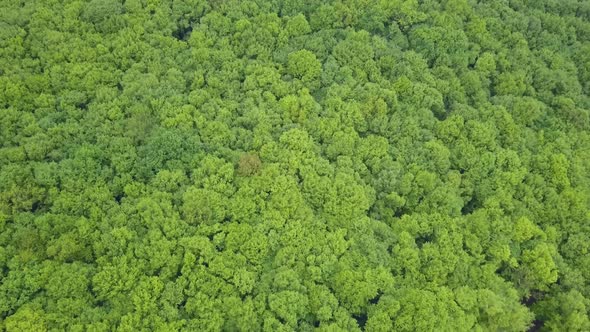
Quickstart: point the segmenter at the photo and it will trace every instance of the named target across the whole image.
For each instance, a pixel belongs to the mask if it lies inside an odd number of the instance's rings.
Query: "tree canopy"
[[[344,0],[317,1],[253,0],[0,0],[0,331],[468,331],[590,331],[590,4],[573,0],[400,0],[378,1]]]

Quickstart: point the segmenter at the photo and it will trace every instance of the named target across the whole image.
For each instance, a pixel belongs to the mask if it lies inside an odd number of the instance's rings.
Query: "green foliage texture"
[[[569,0],[38,0],[0,0],[0,331],[519,331],[536,330],[590,331],[590,2]]]

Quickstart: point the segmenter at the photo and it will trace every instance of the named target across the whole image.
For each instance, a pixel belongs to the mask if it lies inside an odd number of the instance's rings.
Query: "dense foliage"
[[[0,328],[9,331],[179,331],[312,331],[525,331],[529,329],[590,331],[590,2],[571,0],[340,0],[333,1],[255,0],[0,0]]]

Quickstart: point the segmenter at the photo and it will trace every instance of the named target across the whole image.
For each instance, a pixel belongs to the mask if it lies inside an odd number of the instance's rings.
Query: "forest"
[[[578,0],[0,0],[0,331],[267,331],[590,331],[590,1]]]

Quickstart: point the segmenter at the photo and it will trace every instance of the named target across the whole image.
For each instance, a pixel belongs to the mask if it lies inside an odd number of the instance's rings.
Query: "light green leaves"
[[[289,74],[306,82],[308,82],[318,78],[321,72],[321,64],[316,57],[315,54],[307,50],[301,50],[289,54],[288,59],[287,69]]]

